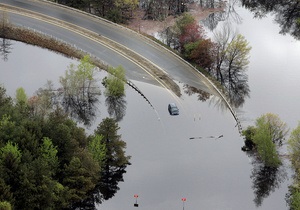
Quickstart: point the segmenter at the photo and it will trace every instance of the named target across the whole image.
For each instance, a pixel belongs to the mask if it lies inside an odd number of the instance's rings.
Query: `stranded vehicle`
[[[172,115],[179,115],[179,110],[175,103],[170,103],[168,106],[168,110],[171,116]]]

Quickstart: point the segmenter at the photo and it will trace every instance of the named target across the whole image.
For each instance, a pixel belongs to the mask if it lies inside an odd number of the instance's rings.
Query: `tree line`
[[[140,8],[145,12],[144,18],[147,19],[161,20],[165,19],[168,15],[179,15],[187,11],[187,4],[191,2],[188,0],[52,0],[52,1],[72,7],[86,11],[107,19],[117,23],[126,23],[133,16],[133,12],[135,12],[135,9]]]
[[[23,88],[17,88],[15,98],[7,97],[5,88],[0,86],[0,209],[95,209],[95,205],[112,197],[119,190],[118,183],[123,180],[123,175],[126,171],[126,167],[130,164],[130,157],[125,154],[126,144],[118,133],[120,128],[116,117],[104,118],[91,135],[86,135],[84,128],[78,126],[76,122],[77,117],[72,117],[70,109],[63,106],[63,104],[74,103],[89,107],[87,103],[99,93],[95,83],[94,68],[89,62],[88,57],[84,57],[77,67],[71,65],[64,76],[60,78],[63,87],[56,91],[50,88],[45,88],[38,90],[35,96],[28,98]],[[106,95],[118,97],[123,97],[124,93],[121,83],[116,82],[115,78],[124,73],[120,66],[116,74],[107,78],[107,86]],[[119,88],[115,88],[113,93],[110,89],[117,84]],[[115,68],[110,71],[115,73]]]

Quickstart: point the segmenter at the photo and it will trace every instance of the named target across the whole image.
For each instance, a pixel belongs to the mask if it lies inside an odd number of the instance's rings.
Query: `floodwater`
[[[132,165],[128,166],[123,182],[119,184],[120,189],[113,198],[103,203],[99,208],[103,210],[125,210],[134,209],[135,194],[139,195],[138,199],[139,209],[148,210],[174,210],[183,208],[182,198],[186,198],[183,209],[226,210],[244,210],[263,209],[282,210],[287,209],[285,198],[291,179],[291,174],[288,161],[272,181],[262,181],[264,177],[261,168],[252,163],[253,159],[240,150],[243,142],[238,132],[234,119],[228,110],[223,110],[215,97],[203,102],[198,100],[196,94],[190,96],[186,93],[180,98],[176,98],[168,91],[159,87],[137,81],[132,81],[146,96],[152,104],[154,109],[138,94],[127,86],[126,93],[127,108],[125,117],[119,124],[121,128],[122,139],[127,142],[126,154],[132,156],[131,161]],[[297,68],[299,65],[300,43],[289,36],[278,35],[279,28],[272,22],[272,18],[267,18],[260,20],[253,20],[252,15],[242,8],[237,8],[237,12],[242,16],[242,23],[237,26],[240,33],[244,35],[252,47],[249,71],[250,98],[246,99],[244,106],[237,111],[244,127],[253,124],[255,119],[266,112],[275,113],[292,128],[296,127],[297,123],[300,119],[299,110],[300,104],[299,95],[300,73]],[[69,64],[77,62],[52,52],[12,41],[12,49],[7,61],[0,60],[0,83],[4,84],[10,96],[14,96],[15,90],[19,87],[24,87],[28,95],[32,95],[39,87],[43,87],[47,80],[52,80],[57,86],[59,77],[63,75]],[[92,131],[103,118],[108,116],[103,98],[102,97],[97,120],[87,132]],[[176,102],[180,110],[180,116],[170,116],[167,110],[167,105],[171,102]]]

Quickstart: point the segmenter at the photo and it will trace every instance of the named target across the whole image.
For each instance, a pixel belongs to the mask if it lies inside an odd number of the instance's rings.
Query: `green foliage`
[[[100,94],[100,90],[95,85],[96,81],[95,74],[96,70],[94,65],[92,64],[89,56],[84,56],[80,61],[80,63],[77,67],[73,64],[70,65],[68,71],[65,72],[65,77],[60,77],[60,82],[62,85],[66,94],[70,96],[81,95],[87,91],[91,91],[91,89],[93,89],[92,93],[96,94]]]
[[[288,202],[289,204],[290,210],[299,210],[300,208],[300,190],[298,185],[292,185],[294,186],[290,186],[289,189],[290,193],[288,198]]]
[[[98,126],[94,133],[97,135],[103,135],[103,140],[105,144],[106,150],[106,155],[102,165],[101,166],[101,180],[100,184],[96,187],[96,194],[101,193],[101,197],[106,200],[112,197],[118,190],[118,182],[123,181],[123,175],[126,171],[126,167],[130,164],[129,160],[131,156],[126,156],[125,153],[126,144],[122,139],[121,141],[121,136],[116,133],[120,128],[115,120],[111,118],[104,118]]]
[[[17,103],[22,104],[27,104],[27,100],[28,101],[26,93],[24,89],[22,88],[18,88],[16,91],[16,99]]]
[[[113,167],[117,167],[129,164],[129,160],[130,158],[129,156],[125,156],[125,152],[126,144],[122,139],[121,141],[121,136],[117,134],[117,132],[120,128],[115,120],[111,118],[106,118],[98,125],[97,130],[96,129],[95,134],[100,135],[102,135],[104,140],[107,153],[106,155],[106,159],[105,163]]]
[[[95,112],[97,103],[101,94],[100,86],[97,84],[98,80],[96,76],[96,69],[94,65],[92,65],[89,56],[85,56],[80,62],[78,66],[71,64],[66,72],[64,77],[60,77],[60,82],[62,86],[60,95],[61,97],[60,103],[63,107],[66,112],[74,119],[87,125],[91,125],[91,121],[93,120],[96,115]]]
[[[195,21],[194,17],[191,14],[185,13],[176,21],[176,25],[175,23],[177,29],[180,34],[183,34],[186,26],[187,25],[194,23]]]
[[[266,166],[272,167],[276,167],[280,165],[282,163],[281,162],[277,153],[276,146],[272,141],[270,132],[268,130],[268,124],[259,119],[258,119],[256,124],[257,128],[255,133],[253,137],[253,142],[255,143],[259,156]]]
[[[89,170],[86,169],[79,157],[73,157],[69,164],[64,167],[64,173],[63,185],[67,187],[68,189],[68,200],[70,200],[72,204],[73,203],[77,203],[84,199],[86,199],[87,195],[87,192],[91,190],[95,187],[95,183],[93,183],[93,180],[90,174],[91,174]]]
[[[232,83],[238,83],[239,81],[243,82],[247,82],[247,77],[244,72],[246,71],[249,63],[249,57],[251,48],[245,37],[240,34],[238,34],[228,25],[223,25],[225,26],[214,34],[214,42],[216,43],[217,49],[215,58],[215,64],[213,74],[219,82],[220,81],[228,90]]]
[[[119,66],[115,68],[111,67],[109,67],[108,72],[111,74],[106,78],[105,78],[104,82],[106,89],[105,94],[106,96],[110,96],[121,97],[125,95],[125,80],[126,82],[125,72],[124,68],[121,66]]]
[[[103,141],[103,136],[101,135],[96,134],[96,135],[90,137],[90,140],[88,144],[88,149],[90,153],[91,153],[93,157],[99,165],[101,167],[105,160],[106,156],[106,146],[104,140]]]
[[[299,122],[297,127],[293,130],[288,141],[288,147],[289,153],[293,168],[294,168],[297,173],[297,177],[298,175],[300,179],[300,122]]]
[[[0,210],[12,210],[12,207],[10,203],[6,201],[2,201],[2,203],[0,200]]]
[[[244,129],[243,134],[246,139],[245,143],[248,148],[252,149],[252,146],[255,146],[257,152],[260,158],[267,167],[278,167],[281,163],[277,150],[276,146],[281,146],[288,131],[286,123],[282,122],[277,115],[271,113],[267,113],[256,119],[255,126],[249,126],[245,131]]]
[[[282,121],[281,120],[278,115],[271,113],[266,113],[259,118],[258,117],[257,122],[260,122],[266,126],[268,127],[266,128],[269,133],[270,136],[273,143],[279,146],[281,146],[289,130],[286,123]]]
[[[21,159],[21,151],[19,150],[17,145],[9,141],[5,146],[0,149],[0,160],[2,163],[6,161],[8,157],[9,159],[10,157],[10,161],[13,161],[17,163],[17,164],[20,163]]]
[[[300,122],[299,122],[297,127],[292,131],[290,137],[288,141],[288,148],[289,154],[293,169],[295,170],[294,183],[295,184],[290,187],[290,194],[289,201],[290,209],[293,210],[299,210],[300,208],[300,187],[299,189],[300,183]]]
[[[187,60],[192,60],[191,56],[193,52],[198,46],[201,41],[199,40],[200,41],[188,43],[184,45],[184,54],[185,58],[189,59]]]
[[[122,176],[128,163],[129,157],[125,156],[124,150],[126,145],[116,133],[119,127],[113,123],[109,123],[109,129],[112,128],[115,132],[103,132],[114,138],[108,141],[102,133],[96,133],[88,138],[84,129],[77,126],[61,108],[48,105],[45,112],[48,117],[41,117],[37,114],[28,113],[21,109],[19,103],[12,103],[11,98],[7,97],[4,89],[0,88],[0,204],[5,208],[11,205],[11,209],[73,209],[89,207],[90,208],[95,208],[95,202],[101,202],[98,198],[103,197],[108,198],[106,192],[98,189],[104,189],[104,185],[113,186],[108,189],[116,191],[118,182],[123,180]],[[84,58],[76,70],[72,72],[73,78],[67,81],[78,82],[82,85],[89,84],[84,82],[93,78],[93,70],[87,58]],[[24,99],[21,88],[18,99],[20,102]],[[117,71],[116,75],[120,77],[125,75]],[[29,107],[32,106],[31,102],[29,101]],[[102,172],[108,167],[110,169]],[[48,98],[52,97],[50,93]],[[36,106],[37,109],[43,109]],[[36,97],[40,98],[40,94]]]
[[[41,158],[43,163],[45,167],[49,167],[49,171],[50,169],[52,171],[51,175],[54,175],[59,163],[57,155],[58,151],[56,148],[57,147],[53,145],[52,141],[48,137],[44,137],[43,140],[42,144],[40,147]]]
[[[250,126],[242,133],[245,137],[245,144],[246,148],[252,150],[253,146],[257,152],[259,157],[267,167],[277,167],[282,164],[277,151],[277,147],[280,147],[288,131],[286,123],[282,122],[278,116],[271,113],[267,113],[256,119],[255,126]]]
[[[9,185],[8,186],[2,178],[0,178],[0,201],[7,201],[12,202],[13,200],[13,194],[11,193],[11,189]]]
[[[238,35],[234,37],[232,41],[228,44],[226,51],[226,55],[227,59],[226,60],[229,72],[231,70],[236,70],[240,69],[243,70],[248,66],[249,62],[249,56],[251,48],[245,37],[240,34],[238,34]]]
[[[254,133],[255,135],[256,128],[253,126],[248,126],[247,129],[242,131],[242,135],[245,136],[245,140],[252,141],[253,139]]]
[[[110,10],[107,13],[106,18],[111,21],[116,23],[120,23],[124,22],[122,18],[122,12],[121,10],[117,8],[114,8]]]

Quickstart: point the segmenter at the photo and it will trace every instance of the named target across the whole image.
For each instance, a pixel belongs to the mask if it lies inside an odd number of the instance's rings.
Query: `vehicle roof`
[[[173,107],[177,107],[175,103],[170,103],[169,106]]]

